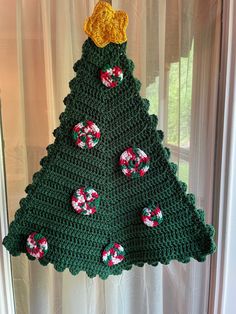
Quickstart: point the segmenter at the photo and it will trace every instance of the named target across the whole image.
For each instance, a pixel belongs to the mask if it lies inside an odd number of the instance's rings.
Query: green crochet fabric
[[[16,212],[15,219],[10,225],[9,233],[2,242],[14,257],[24,251],[30,259],[34,259],[32,252],[32,241],[36,240],[38,250],[41,238],[41,250],[38,259],[43,266],[52,263],[57,271],[64,271],[67,267],[73,275],[85,270],[90,278],[99,275],[103,280],[110,275],[118,275],[124,270],[129,270],[134,265],[143,266],[145,262],[154,266],[160,263],[167,264],[174,259],[184,263],[189,262],[191,257],[199,261],[204,261],[206,256],[216,251],[213,239],[214,231],[213,227],[205,223],[203,211],[195,208],[193,194],[186,194],[186,185],[176,177],[177,166],[169,161],[170,151],[162,146],[163,132],[156,130],[157,116],[148,114],[149,101],[140,97],[140,82],[133,77],[134,63],[126,57],[126,44],[109,44],[104,48],[98,48],[90,38],[84,42],[82,58],[73,65],[77,76],[69,82],[71,92],[64,100],[66,107],[65,112],[60,115],[60,125],[54,132],[55,142],[47,147],[48,155],[41,160],[42,169],[33,176],[33,183],[26,188],[27,197],[20,201],[20,209]],[[93,191],[94,201],[90,207],[72,206],[72,199],[79,199],[78,190],[83,186]],[[95,137],[87,138],[86,133],[79,137],[74,126],[81,122],[92,121],[99,129]],[[117,87],[109,88],[102,83],[101,77],[110,67],[118,66],[123,72],[113,76],[113,82],[117,82]],[[135,169],[135,159],[126,163],[127,154],[121,154],[128,149],[136,157],[141,152],[141,164]],[[91,207],[94,212],[88,212]],[[91,143],[95,145],[88,148]]]

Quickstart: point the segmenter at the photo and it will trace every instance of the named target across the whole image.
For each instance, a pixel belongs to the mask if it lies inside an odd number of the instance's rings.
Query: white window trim
[[[212,268],[210,291],[209,313],[216,314],[236,314],[235,290],[236,274],[235,268],[236,262],[236,243],[235,239],[236,235],[235,227],[236,223],[236,210],[235,206],[236,202],[236,104],[236,40],[235,36],[236,22],[236,5],[235,0],[223,0],[222,33],[221,62],[218,103],[217,140],[216,147],[217,151],[215,165],[215,183],[214,208],[219,209],[215,214],[213,218],[213,223],[217,231],[217,252],[213,255],[212,262]]]

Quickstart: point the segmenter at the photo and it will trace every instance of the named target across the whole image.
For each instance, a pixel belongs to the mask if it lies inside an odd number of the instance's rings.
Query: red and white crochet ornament
[[[95,214],[99,206],[99,195],[93,188],[89,187],[85,188],[86,187],[82,187],[78,189],[73,193],[72,200],[71,199],[72,206],[76,212],[76,213],[84,215],[90,215]]]
[[[124,151],[120,157],[120,159],[119,163],[121,167],[123,173],[127,176],[131,177],[135,177],[144,176],[149,169],[150,159],[146,154],[146,153],[139,148],[134,148],[130,147]]]
[[[100,71],[100,75],[101,81],[105,86],[109,88],[113,88],[117,86],[122,82],[123,78],[123,74],[122,69],[118,66],[111,67],[108,65],[107,65]]]
[[[141,218],[144,224],[150,227],[155,227],[159,225],[163,220],[163,216],[161,210],[158,205],[156,206],[149,206],[143,209],[143,210]]]
[[[120,244],[116,243],[112,243],[114,244],[109,244],[104,250],[102,254],[102,259],[104,263],[110,267],[119,263],[123,261],[124,259],[125,252],[123,247]]]
[[[96,124],[92,121],[88,120],[89,121],[84,121],[80,122],[74,126],[73,131],[73,139],[75,140],[75,144],[79,147],[82,148],[86,148],[90,149],[94,147],[98,142],[100,138],[101,134],[99,129]]]
[[[32,232],[28,237],[26,241],[26,249],[29,255],[38,259],[41,259],[47,253],[48,249],[48,244],[46,238],[41,234],[36,232]]]

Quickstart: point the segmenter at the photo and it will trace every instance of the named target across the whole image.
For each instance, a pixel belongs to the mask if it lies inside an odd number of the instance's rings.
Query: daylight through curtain
[[[220,0],[156,0],[138,1],[113,0],[113,7],[126,10],[129,16],[128,39],[128,55],[135,63],[135,75],[142,83],[142,95],[150,100],[150,112],[158,115],[159,121],[158,128],[165,131],[165,145],[169,147],[172,153],[172,160],[179,165],[179,178],[189,184],[189,191],[196,194],[198,207],[205,209],[207,222],[211,224],[212,210],[213,165],[214,155],[217,88],[219,61],[220,18],[221,14]],[[32,175],[40,168],[39,161],[46,153],[45,147],[53,141],[52,130],[58,126],[60,113],[64,110],[63,99],[69,92],[68,82],[74,77],[73,64],[81,55],[81,48],[86,37],[83,31],[83,23],[86,17],[91,14],[96,1],[65,0],[0,0],[0,84],[4,133],[9,217],[12,221],[20,199],[24,196],[24,189],[31,181]],[[134,314],[207,313],[210,269],[210,256],[204,264],[193,261],[186,265],[174,262],[167,266],[154,267],[146,265],[142,268],[134,267],[130,271],[104,281],[98,278],[90,279],[83,273],[73,278],[68,271],[61,273],[55,272],[52,266],[44,268],[36,262],[29,262],[24,255],[12,259],[15,295],[17,314],[73,314],[77,313],[110,314]]]

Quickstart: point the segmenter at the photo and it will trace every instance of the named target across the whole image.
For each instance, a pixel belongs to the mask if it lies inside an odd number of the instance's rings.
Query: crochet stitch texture
[[[127,41],[126,29],[128,24],[128,17],[125,11],[114,11],[110,4],[103,1],[99,1],[95,7],[92,16],[87,19],[84,24],[84,30],[87,34],[94,42],[98,47],[103,48],[108,44],[112,42],[113,43],[121,44]]]
[[[61,272],[68,268],[73,275],[85,270],[90,278],[99,275],[104,280],[110,275],[118,275],[124,270],[130,270],[132,265],[143,266],[145,262],[154,266],[159,263],[168,264],[172,259],[185,263],[189,262],[191,257],[201,262],[205,260],[206,256],[215,252],[214,227],[206,224],[204,211],[195,207],[194,195],[186,193],[186,184],[178,180],[176,174],[177,166],[169,161],[170,153],[168,148],[162,147],[163,132],[157,129],[157,116],[148,114],[149,101],[140,97],[140,82],[133,77],[134,63],[126,57],[126,43],[120,44],[109,43],[105,48],[98,48],[90,38],[84,42],[81,59],[74,64],[76,75],[69,83],[71,93],[64,99],[65,111],[60,116],[60,126],[54,130],[55,142],[47,147],[48,154],[41,161],[42,168],[33,177],[33,182],[26,188],[27,196],[20,201],[20,207],[15,215],[15,220],[10,224],[9,233],[4,239],[3,244],[14,257],[25,252],[29,259],[35,259],[27,252],[26,243],[29,235],[35,232],[46,238],[48,247],[43,256],[38,260],[42,265],[53,264],[56,270]],[[127,177],[122,171],[119,161],[123,152],[130,147],[139,148],[149,156],[149,169],[143,176]],[[82,215],[76,213],[71,204],[73,193],[80,188],[92,186],[99,195],[99,207],[92,215]],[[82,149],[75,144],[72,134],[73,128],[81,121],[93,121],[101,131],[98,143],[90,149]],[[111,89],[102,84],[99,71],[107,64],[120,67],[124,75],[122,83]],[[161,223],[154,227],[147,226],[142,220],[143,210],[149,206],[161,209]],[[124,250],[120,256],[113,247],[113,243]],[[107,257],[107,247],[116,255]]]

